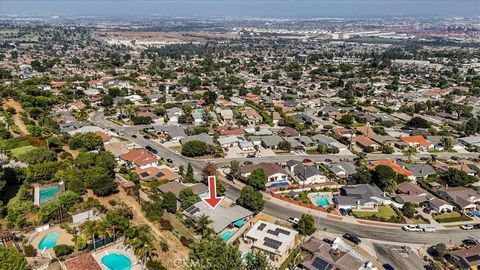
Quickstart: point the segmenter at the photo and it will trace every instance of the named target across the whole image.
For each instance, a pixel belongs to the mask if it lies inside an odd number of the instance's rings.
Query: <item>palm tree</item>
[[[142,259],[144,264],[149,258],[156,256],[156,249],[154,245],[154,238],[147,226],[142,226],[140,227],[133,227],[128,230],[126,234],[126,238],[125,243],[130,244],[134,250],[134,254]]]
[[[120,118],[124,117],[123,116],[123,109],[125,108],[126,104],[126,99],[121,99],[117,102],[116,106],[117,104],[117,107],[120,111]]]
[[[129,105],[126,109],[126,113],[128,118],[130,119],[134,116],[136,116],[138,111],[138,107],[137,107],[134,105]]]
[[[210,222],[211,224],[212,222],[207,215],[203,215],[197,218],[196,225],[197,232],[201,234],[203,238],[204,238],[208,237],[211,233],[211,229],[209,226]]]
[[[96,248],[96,237],[94,236],[98,235],[98,221],[96,220],[87,220],[82,226],[82,232],[84,235],[86,240],[93,241],[94,251]]]
[[[408,161],[411,162],[411,161],[412,156],[414,156],[418,153],[417,148],[410,146],[403,151],[403,155],[408,158]]]

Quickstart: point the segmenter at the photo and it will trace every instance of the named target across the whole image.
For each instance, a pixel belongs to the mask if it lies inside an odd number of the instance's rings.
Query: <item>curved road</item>
[[[478,230],[468,231],[463,231],[459,229],[448,229],[442,230],[432,233],[420,233],[406,232],[398,228],[379,227],[356,224],[334,220],[326,219],[317,212],[310,209],[295,206],[279,200],[267,196],[265,203],[263,212],[278,218],[286,220],[289,217],[298,217],[306,213],[315,217],[317,221],[318,229],[340,234],[348,232],[357,234],[359,237],[393,242],[410,243],[431,245],[439,243],[454,244],[459,244],[463,239],[470,238],[480,238],[480,233]],[[145,139],[141,135],[136,138],[131,137],[144,127],[140,126],[121,126],[105,119],[103,112],[98,112],[91,117],[91,121],[96,125],[107,130],[115,129],[117,133],[127,138],[131,141],[144,147],[150,146],[158,151],[157,155],[166,159],[172,159],[176,165],[182,165],[187,166],[189,162],[197,173],[201,171],[206,161],[202,160],[187,158],[158,143]],[[341,157],[330,155],[318,155],[314,156],[300,155],[293,155],[291,156],[284,156],[255,158],[256,162],[262,161],[279,162],[283,162],[292,159],[296,159],[301,160],[307,157],[316,161],[323,161],[326,159],[337,160],[341,158],[352,158],[355,156]],[[226,180],[226,196],[236,201],[240,194],[240,189]],[[220,160],[208,160],[221,165],[227,165],[232,159],[222,159]],[[392,158],[392,155],[376,155],[373,157],[367,156],[368,159]],[[447,153],[441,157],[448,158],[454,155],[453,153]],[[472,157],[471,153],[467,154],[461,154],[461,156]],[[238,161],[248,160],[246,158],[239,158]],[[477,153],[474,157],[478,157]]]

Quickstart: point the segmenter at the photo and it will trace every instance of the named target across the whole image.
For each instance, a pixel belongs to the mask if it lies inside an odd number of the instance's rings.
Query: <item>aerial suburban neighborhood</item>
[[[0,269],[124,270],[135,269],[309,269],[370,270],[379,269],[480,269],[480,17],[401,17],[381,18],[271,19],[265,18],[235,19],[163,17],[136,19],[11,15],[2,12],[0,8]]]

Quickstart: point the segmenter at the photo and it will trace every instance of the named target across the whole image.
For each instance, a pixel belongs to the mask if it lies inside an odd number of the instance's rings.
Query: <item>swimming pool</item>
[[[273,183],[267,187],[271,188],[275,188],[287,186],[290,184],[287,182],[275,182],[277,183]]]
[[[227,241],[233,236],[235,232],[233,231],[225,231],[227,232],[223,232],[220,236],[221,239],[225,241]]]
[[[118,253],[112,253],[102,257],[101,262],[107,269],[116,270],[130,270],[131,268],[132,263],[130,259],[125,255]]]
[[[39,200],[40,204],[43,204],[55,198],[59,190],[58,185],[57,185],[46,188],[40,189],[40,195]]]
[[[319,195],[318,194],[315,198],[316,204],[318,206],[324,207],[329,206],[329,204],[327,196]]]
[[[53,231],[42,238],[38,245],[38,249],[42,251],[44,250],[53,248],[56,245],[58,237],[59,237],[60,233],[56,231]]]

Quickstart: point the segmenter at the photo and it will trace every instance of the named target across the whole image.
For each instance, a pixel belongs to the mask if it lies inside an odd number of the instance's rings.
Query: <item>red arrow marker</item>
[[[216,194],[216,176],[209,176],[208,179],[209,193],[209,197],[207,198],[202,198],[204,202],[208,204],[212,209],[215,209],[218,204],[225,198],[223,197],[217,197]]]

